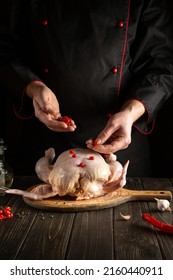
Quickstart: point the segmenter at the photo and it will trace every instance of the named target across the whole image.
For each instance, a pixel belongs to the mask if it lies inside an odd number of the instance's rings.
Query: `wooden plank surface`
[[[44,213],[39,211],[34,223],[31,228],[30,233],[26,236],[25,241],[22,246],[15,259],[38,259],[40,260],[47,259],[51,260],[56,259],[64,259],[73,224],[74,215],[73,213],[69,214],[65,213],[61,214],[60,213],[44,212]]]
[[[0,197],[0,204],[2,207],[9,206],[11,207],[14,214],[14,218],[9,220],[1,221],[0,226],[0,259],[15,259],[16,256],[26,237],[27,236],[34,221],[36,214],[32,213],[31,217],[30,215],[28,214],[32,212],[32,209],[24,204],[22,200],[18,197],[10,196],[5,195]],[[19,184],[23,182],[24,182],[22,177],[20,181],[20,179],[18,180]],[[25,214],[25,216],[22,215],[23,211]]]
[[[156,235],[161,252],[162,256],[162,259],[168,260],[173,259],[173,235],[162,232],[156,229],[154,229],[151,225],[150,229],[150,233],[153,233],[153,230]],[[165,179],[158,178],[154,178],[156,179],[152,180],[149,178],[144,180],[142,180],[144,189],[150,190],[154,187],[156,189],[165,189],[173,192],[173,188],[172,181],[168,179],[164,178]],[[172,211],[168,211],[164,212],[157,211],[156,203],[153,203],[149,202],[148,205],[148,213],[150,214],[157,219],[165,223],[172,224],[173,226],[173,213]],[[171,202],[171,207],[173,211],[173,202]],[[147,223],[145,227],[148,227]]]
[[[114,259],[113,238],[113,209],[112,208],[103,210],[84,212],[78,213],[76,214],[71,237],[66,257],[68,259],[93,259],[97,260],[104,259]]]
[[[155,201],[146,202],[140,201],[128,202],[118,206],[96,211],[89,211],[66,213],[62,213],[39,210],[29,206],[25,203],[21,197],[9,195],[0,198],[0,205],[5,206],[10,205],[14,213],[14,218],[0,222],[0,259],[84,259],[117,259],[121,260],[146,259],[156,260],[163,259],[173,259],[173,235],[163,233],[155,229],[150,225],[142,220],[142,213],[148,213],[165,222],[173,224],[173,212],[166,212],[162,213],[157,210]],[[127,182],[127,188],[135,190],[163,190],[173,192],[173,181],[168,179],[146,178],[129,178]],[[39,180],[35,177],[31,177],[23,176],[15,178],[14,186],[23,189],[27,188],[33,184],[37,184]],[[125,215],[127,214],[131,215],[131,219],[127,221],[122,219],[120,212]],[[170,206],[173,208],[172,201]]]
[[[115,215],[114,224],[114,229],[115,251],[115,258],[118,259],[128,260],[135,259],[162,259],[162,258],[158,242],[154,232],[150,232],[145,226],[144,222],[142,220],[141,215],[148,210],[147,202],[130,202],[132,203],[127,203],[120,206],[114,209],[114,217]],[[142,183],[140,179],[136,178],[128,180],[127,185],[128,189],[142,189]],[[124,215],[130,215],[132,219],[126,221],[121,218],[120,213]]]

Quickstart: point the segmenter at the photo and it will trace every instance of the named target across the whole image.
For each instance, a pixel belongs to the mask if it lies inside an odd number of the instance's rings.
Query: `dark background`
[[[172,97],[165,103],[158,115],[156,119],[155,126],[153,132],[149,136],[151,152],[153,171],[152,177],[173,177],[173,162],[172,164],[173,156],[173,92]],[[14,118],[14,114],[10,98],[6,92],[0,87],[0,138],[3,138],[8,149],[5,154],[6,160],[14,169],[15,173],[20,173],[17,169],[17,164],[12,156],[14,154],[20,153],[20,142],[22,138],[21,132],[21,128],[23,124],[23,121],[16,122],[16,118]],[[167,0],[169,3],[172,14],[173,16],[173,4],[171,0]],[[15,147],[19,147],[16,152]],[[35,137],[32,134],[31,132],[31,137]],[[31,156],[32,154],[32,146],[31,148]],[[25,174],[22,175],[27,175],[27,170]],[[159,0],[158,3],[159,6]],[[14,175],[20,175],[16,174]]]

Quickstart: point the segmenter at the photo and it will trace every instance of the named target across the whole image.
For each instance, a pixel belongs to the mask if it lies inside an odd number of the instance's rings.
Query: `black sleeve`
[[[131,49],[133,60],[131,66],[131,70],[135,76],[135,84],[130,93],[129,98],[137,99],[145,106],[148,117],[144,116],[139,119],[135,124],[137,128],[147,134],[153,125],[153,121],[166,100],[170,97],[173,91],[173,26],[173,22],[167,1],[148,0],[145,1],[139,22],[135,41]]]

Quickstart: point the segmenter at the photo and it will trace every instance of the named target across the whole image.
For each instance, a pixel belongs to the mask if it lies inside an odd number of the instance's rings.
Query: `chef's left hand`
[[[125,149],[128,147],[131,142],[131,136],[132,126],[134,122],[144,114],[145,110],[145,108],[142,103],[136,100],[131,100],[126,102],[120,111],[112,116],[108,121],[107,125],[106,126],[96,138],[95,140],[91,139],[90,139],[86,141],[87,147],[101,153],[107,154],[114,153],[120,150]]]

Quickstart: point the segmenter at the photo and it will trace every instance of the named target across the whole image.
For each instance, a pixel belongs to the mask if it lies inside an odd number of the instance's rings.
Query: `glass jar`
[[[2,138],[0,138],[0,186],[10,188],[12,185],[14,177],[13,171],[11,167],[6,163],[5,159],[4,152],[7,148],[4,146],[4,142]]]

